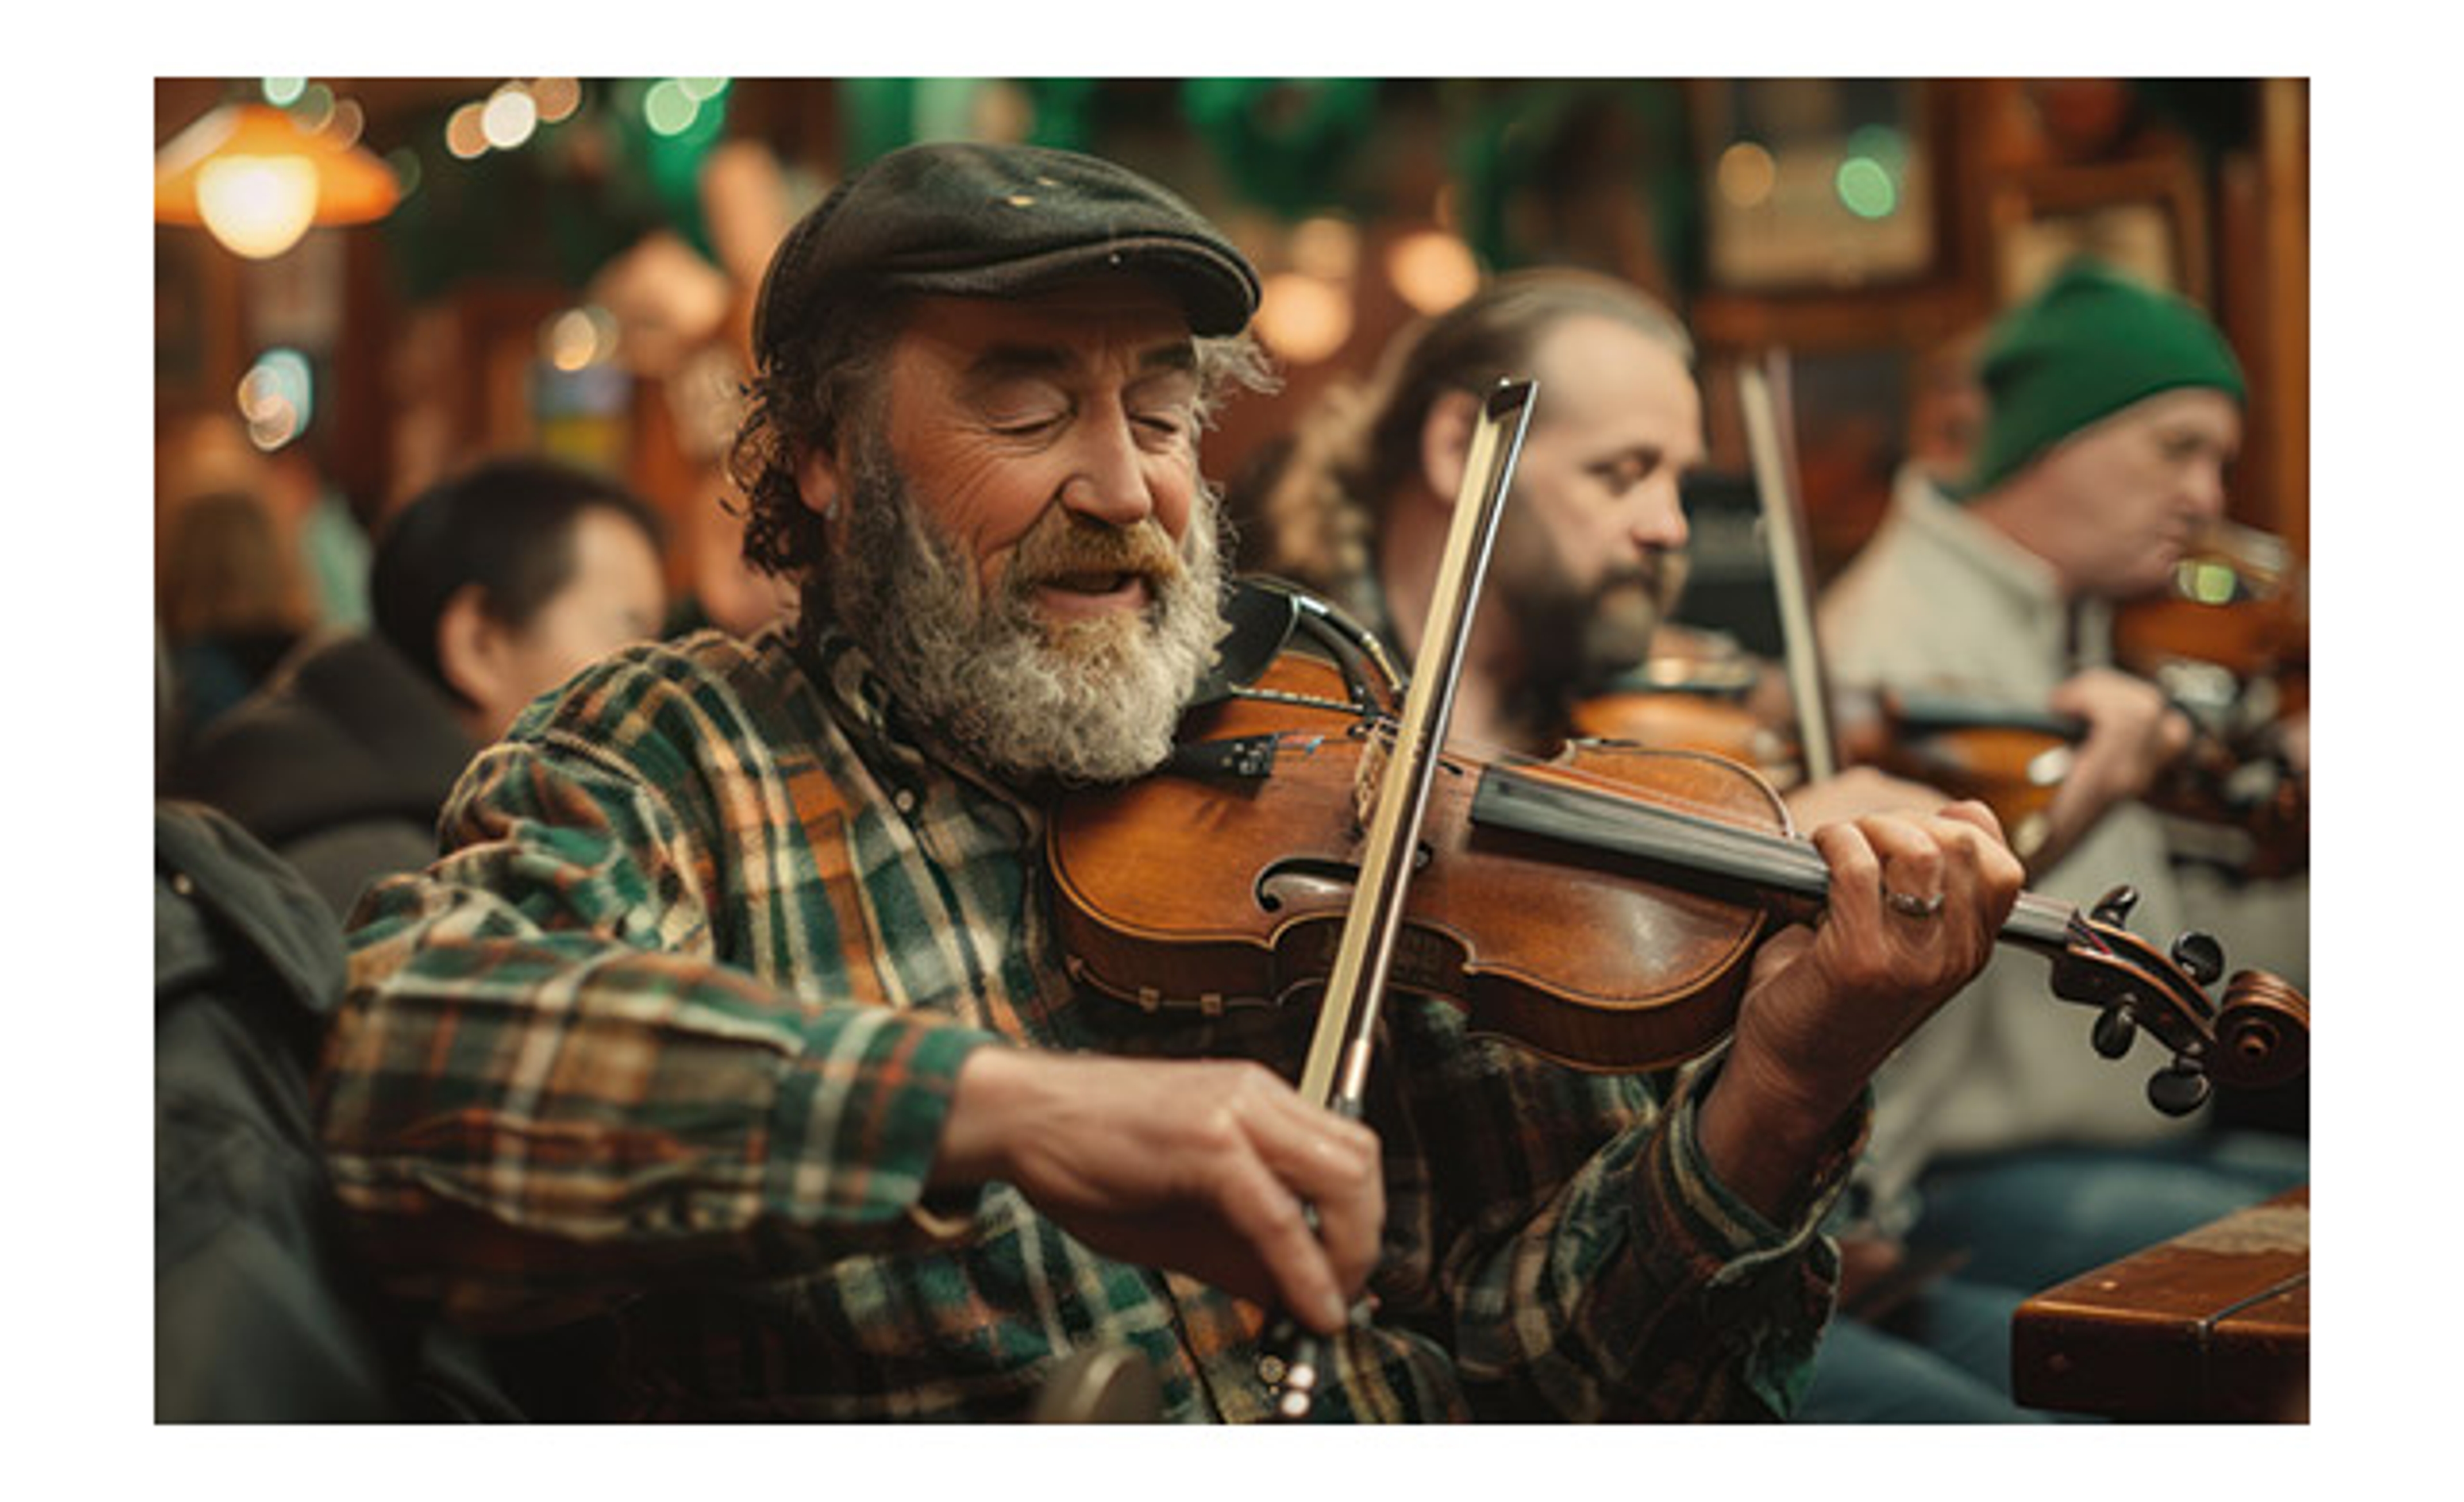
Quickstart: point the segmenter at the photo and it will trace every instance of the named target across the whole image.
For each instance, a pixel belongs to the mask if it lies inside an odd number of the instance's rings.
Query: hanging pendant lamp
[[[271,258],[290,249],[311,226],[368,223],[389,213],[401,195],[392,171],[370,152],[332,133],[309,130],[288,112],[262,103],[233,103],[212,110],[160,149],[156,157],[155,218],[158,223],[202,225],[229,249],[249,258]]]

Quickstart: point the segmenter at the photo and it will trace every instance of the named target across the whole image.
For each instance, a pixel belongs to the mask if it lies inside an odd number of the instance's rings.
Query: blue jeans
[[[2010,1328],[2016,1306],[2031,1294],[2309,1181],[2306,1142],[2263,1134],[2211,1133],[2159,1144],[2131,1147],[2053,1147],[1946,1161],[1922,1176],[1920,1218],[1907,1239],[1911,1253],[1958,1257],[1954,1270],[1928,1286],[1880,1326],[1836,1318],[1816,1357],[1812,1382],[1795,1417],[1807,1423],[1944,1423],[2040,1422],[2052,1416],[2021,1408],[2010,1397]]]
[[[1834,1318],[1816,1354],[1812,1381],[1793,1419],[1811,1424],[2007,1424],[2049,1422],[2055,1415],[2018,1405],[2009,1394],[2012,1313],[2024,1293],[1969,1283],[1953,1277],[1933,1283],[1894,1313],[1887,1329],[1854,1318]]]
[[[1947,1161],[1927,1170],[1919,1181],[1922,1209],[1907,1241],[1913,1250],[1961,1255],[1960,1277],[2035,1292],[2150,1247],[2308,1181],[2307,1142],[2257,1133],[2211,1133],[2162,1143],[2129,1147],[2051,1147]]]

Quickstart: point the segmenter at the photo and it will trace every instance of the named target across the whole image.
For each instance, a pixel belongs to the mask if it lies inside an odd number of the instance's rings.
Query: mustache
[[[1650,552],[1640,563],[1613,568],[1602,577],[1598,590],[1604,594],[1619,588],[1640,588],[1663,609],[1671,608],[1683,586],[1689,571],[1687,555],[1681,550],[1668,549]]]
[[[1176,583],[1189,571],[1180,549],[1151,517],[1123,527],[1091,519],[1057,506],[1044,516],[1019,540],[1008,573],[1008,589],[1020,594],[1048,580],[1074,575],[1116,573],[1137,575],[1160,585]]]

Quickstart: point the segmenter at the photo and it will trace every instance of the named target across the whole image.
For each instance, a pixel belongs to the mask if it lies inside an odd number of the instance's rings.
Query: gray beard
[[[847,546],[831,571],[830,595],[836,623],[866,651],[908,714],[988,771],[1017,783],[1050,777],[1068,783],[1119,782],[1150,771],[1167,758],[1182,707],[1211,662],[1221,632],[1219,512],[1205,494],[1178,550],[1181,569],[1148,579],[1154,596],[1144,610],[1049,627],[1033,609],[1034,580],[1023,566],[1039,533],[1117,530],[1054,507],[1023,540],[995,595],[980,599],[974,566],[925,519],[894,464],[860,438],[851,453]]]

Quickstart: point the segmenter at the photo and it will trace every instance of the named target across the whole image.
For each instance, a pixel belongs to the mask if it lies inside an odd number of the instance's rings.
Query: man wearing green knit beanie
[[[2199,310],[2179,298],[2142,285],[2092,261],[2075,261],[2037,296],[1996,325],[1982,356],[1981,375],[1991,413],[1966,495],[1985,494],[2068,437],[2147,398],[2171,389],[2201,389],[2223,393],[2237,409],[2246,396],[2240,365],[2220,334]]]
[[[2189,726],[2156,687],[2102,665],[2111,604],[2162,590],[2203,530],[2224,515],[2224,475],[2241,442],[2244,384],[2238,362],[2214,325],[2189,302],[2089,260],[2071,263],[1991,329],[1978,366],[1989,410],[1969,478],[1959,486],[1904,488],[1883,527],[1825,596],[1821,630],[1835,676],[1874,686],[1947,688],[2042,705],[2087,718],[2092,728],[2040,828],[2010,831],[2035,870],[2053,864],[2117,803],[2137,797],[2188,743]]]
[[[2095,264],[2069,265],[1989,330],[1975,368],[1988,405],[1965,483],[1950,488],[1906,470],[1882,526],[1823,596],[1819,626],[1832,681],[1854,689],[1923,689],[1977,700],[2075,713],[2088,722],[2044,814],[2006,831],[2029,866],[2032,890],[2084,906],[2125,883],[2139,894],[2130,927],[2160,946],[2189,928],[2215,936],[2231,967],[2267,969],[2307,985],[2307,881],[2234,884],[2176,857],[2175,831],[2141,796],[2189,740],[2189,726],[2158,687],[2111,665],[2113,605],[2167,587],[2184,555],[2225,509],[2225,474],[2242,440],[2244,376],[2218,329],[2189,302]],[[2307,1181],[2306,1143],[2157,1115],[2142,1093],[2147,1071],[2094,1056],[2071,1009],[2046,1005],[2043,964],[2008,952],[1994,959],[1959,1005],[1909,1042],[1875,1080],[1876,1111],[1859,1179],[1879,1226],[1901,1231],[1914,1252],[1957,1261],[1963,1287],[2035,1291]]]

